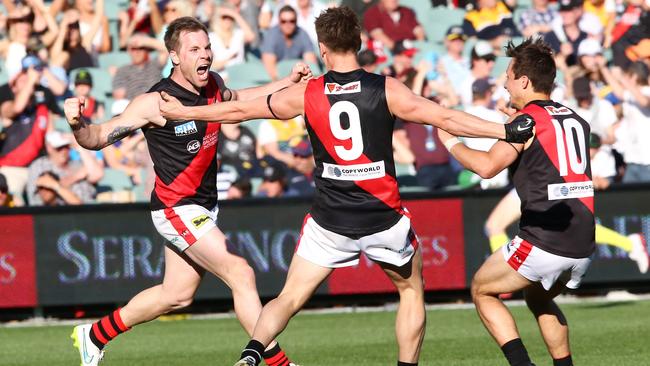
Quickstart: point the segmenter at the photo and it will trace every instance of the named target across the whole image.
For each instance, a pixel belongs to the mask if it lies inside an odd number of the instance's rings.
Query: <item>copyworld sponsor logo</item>
[[[552,184],[548,185],[548,200],[554,200],[571,199],[578,198],[593,197],[593,185],[591,181],[584,182],[562,183],[556,184]]]
[[[195,121],[191,121],[175,127],[175,135],[178,136],[185,136],[196,133],[198,132]]]
[[[360,81],[356,81],[348,84],[341,85],[337,83],[325,83],[325,89],[324,93],[327,95],[331,95],[346,94],[357,93],[361,92],[361,86]]]
[[[323,163],[323,172],[322,176],[325,178],[340,180],[358,181],[372,179],[381,178],[385,176],[385,165],[383,159],[382,161],[364,164],[346,165],[342,165]]]

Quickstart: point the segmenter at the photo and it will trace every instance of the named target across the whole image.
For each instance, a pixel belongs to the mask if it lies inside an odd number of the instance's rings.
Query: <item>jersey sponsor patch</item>
[[[194,120],[181,125],[179,125],[174,128],[175,130],[175,135],[178,136],[185,136],[199,132],[198,131]]]
[[[201,143],[197,140],[193,140],[189,142],[188,141],[187,148],[186,146],[188,152],[192,153],[196,153],[200,150],[201,146]]]
[[[385,165],[383,160],[381,161],[364,164],[348,165],[342,165],[323,163],[323,178],[336,179],[334,180],[358,181],[381,178],[385,176]]]
[[[199,228],[203,226],[204,224],[210,220],[210,218],[208,215],[204,214],[202,215],[201,215],[192,219],[191,221],[194,227],[198,229]]]
[[[337,83],[325,83],[325,88],[324,93],[327,95],[335,95],[342,94],[361,93],[361,81],[356,81],[347,84],[341,85]]]
[[[548,200],[557,200],[578,198],[593,197],[593,186],[592,181],[587,181],[583,182],[564,183],[554,184],[548,184]]]
[[[573,111],[572,111],[568,108],[564,106],[559,107],[551,106],[544,106],[545,110],[551,115],[569,115],[573,114]]]

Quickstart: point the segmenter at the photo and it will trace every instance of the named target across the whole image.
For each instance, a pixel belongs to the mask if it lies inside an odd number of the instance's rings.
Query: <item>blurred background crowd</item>
[[[508,105],[508,95],[503,87],[508,60],[503,54],[503,47],[510,39],[516,43],[529,36],[543,37],[554,49],[558,72],[553,99],[568,105],[592,125],[590,148],[594,186],[603,190],[614,184],[650,182],[650,0],[451,0],[343,0],[328,2],[305,0],[3,0],[0,9],[0,206],[53,205],[147,201],[155,179],[144,136],[139,131],[98,153],[77,146],[62,113],[62,101],[71,95],[89,98],[84,114],[94,123],[101,123],[122,112],[129,101],[169,74],[171,67],[162,39],[167,25],[180,16],[195,16],[207,25],[214,53],[213,69],[223,76],[230,88],[237,89],[260,84],[286,76],[297,59],[309,63],[317,76],[322,72],[313,20],[328,6],[350,5],[363,23],[363,48],[357,59],[367,71],[389,75],[400,80],[421,96],[496,122],[505,122],[506,116],[498,110]],[[221,171],[215,184],[221,198],[308,196],[314,193],[313,177],[314,161],[302,118],[287,120],[258,120],[239,125],[222,125],[218,153]],[[439,141],[435,128],[397,120],[393,142],[397,178],[402,191],[424,191],[501,188],[510,185],[507,171],[487,181],[461,168]],[[495,141],[486,139],[464,139],[470,147],[487,150]]]

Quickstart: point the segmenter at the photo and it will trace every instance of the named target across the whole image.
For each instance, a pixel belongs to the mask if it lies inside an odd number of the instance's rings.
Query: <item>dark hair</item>
[[[648,78],[650,74],[650,71],[648,67],[645,63],[640,61],[636,61],[629,65],[626,72],[631,75],[636,75],[638,84],[643,86],[648,85]]]
[[[368,49],[362,51],[357,54],[357,60],[360,66],[365,66],[372,65],[376,64],[377,60],[377,57],[372,50]]]
[[[548,94],[552,92],[556,75],[556,66],[553,56],[553,52],[549,45],[540,38],[534,39],[530,37],[517,46],[510,40],[505,48],[506,55],[513,58],[512,70],[516,79],[525,75],[532,81],[533,91]]]
[[[286,12],[290,12],[297,16],[297,12],[296,11],[293,7],[289,5],[286,5],[279,9],[278,15],[283,13]]]
[[[335,52],[358,52],[361,46],[361,37],[360,39],[361,27],[359,21],[355,13],[347,5],[342,7],[330,8],[320,14],[316,20],[315,25],[318,41],[323,43],[329,49]]]
[[[231,187],[233,187],[237,189],[242,193],[242,197],[251,197],[252,187],[251,181],[247,178],[239,178],[231,184]]]
[[[164,35],[164,42],[168,51],[177,51],[180,45],[179,40],[183,32],[192,32],[203,31],[208,35],[208,30],[206,26],[194,17],[180,17],[170,23]]]

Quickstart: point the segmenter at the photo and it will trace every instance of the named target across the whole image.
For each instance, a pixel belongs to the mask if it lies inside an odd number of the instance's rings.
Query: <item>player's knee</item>
[[[474,277],[471,284],[471,295],[473,300],[475,301],[481,297],[487,295],[487,293],[485,290],[485,286],[483,286],[481,282],[476,279],[476,277]]]
[[[252,267],[248,264],[246,260],[241,258],[236,261],[236,266],[233,270],[233,286],[246,287],[255,287],[255,273]]]
[[[192,304],[193,300],[193,294],[188,294],[179,293],[175,294],[169,294],[164,297],[163,301],[170,312],[171,311],[181,309],[187,307]]]

